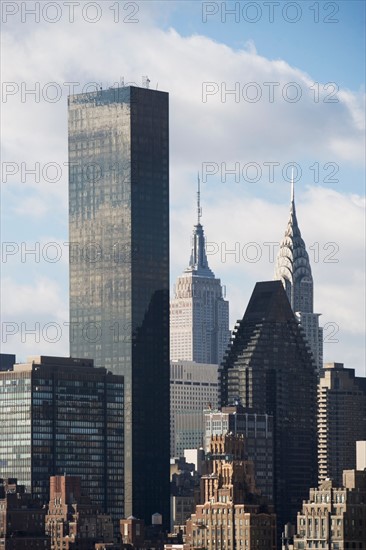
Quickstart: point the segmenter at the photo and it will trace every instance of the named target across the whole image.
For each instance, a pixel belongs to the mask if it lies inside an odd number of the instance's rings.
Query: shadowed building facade
[[[86,490],[93,502],[117,521],[124,512],[123,494],[119,488],[123,483],[124,467],[123,463],[124,439],[120,420],[123,416],[123,377],[114,375],[102,368],[93,368],[93,360],[42,356],[30,356],[26,364],[15,364],[12,371],[0,372],[0,470],[2,476],[15,477],[42,505],[49,501],[49,475],[59,475],[65,472],[81,477]]]
[[[125,382],[125,479],[124,492],[126,517],[132,514],[146,521],[156,512],[162,513],[165,523],[169,525],[169,150],[168,93],[131,86],[69,96],[69,157],[70,167],[69,190],[70,266],[70,325],[71,355],[93,358],[97,366],[103,365],[114,373],[123,375]]]
[[[0,478],[0,546],[1,550],[51,550],[51,541],[45,534],[45,518],[46,512],[45,508],[39,500],[34,499],[31,494],[26,492],[24,485],[18,485],[16,479],[4,479]]]
[[[204,410],[205,422],[204,450],[208,453],[212,436],[230,433],[236,435],[244,435],[245,439],[245,448],[248,459],[253,461],[255,473],[256,486],[260,490],[262,495],[273,501],[273,416],[266,414],[247,413],[241,405],[235,405],[227,407],[223,407],[221,411],[215,410]]]
[[[318,450],[319,472],[319,483],[330,477],[339,487],[342,482],[343,470],[350,470],[356,468],[356,441],[366,440],[366,377],[355,377],[355,369],[345,368],[342,363],[325,363],[318,387]]]
[[[257,283],[243,318],[235,327],[232,341],[221,367],[221,400],[223,406],[239,400],[246,411],[252,413],[273,415],[273,436],[274,452],[273,456],[274,500],[278,521],[278,534],[288,520],[294,522],[297,511],[301,506],[302,499],[306,497],[309,485],[315,485],[317,478],[316,396],[317,386],[316,367],[311,353],[292,310],[281,282],[277,281]]]
[[[88,496],[83,494],[80,477],[65,476],[50,476],[50,496],[47,514],[45,518],[45,531],[51,537],[51,550],[70,550],[74,549],[83,550],[95,549],[97,543],[107,543],[105,548],[113,545],[113,524],[110,516],[101,513],[97,506],[92,502]],[[119,525],[115,524],[115,531],[119,530]]]

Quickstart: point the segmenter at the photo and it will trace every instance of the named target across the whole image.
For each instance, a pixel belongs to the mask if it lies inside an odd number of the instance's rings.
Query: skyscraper
[[[355,377],[355,370],[346,368],[342,363],[326,363],[319,382],[318,391],[318,450],[319,472],[319,484],[328,478],[332,479],[339,487],[342,482],[342,470],[356,469],[356,441],[366,439],[366,378]]]
[[[204,426],[204,411],[208,406],[217,407],[219,398],[218,365],[201,364],[185,361],[171,361],[170,388],[170,416],[171,428],[170,453],[172,457],[184,456],[184,449],[195,449],[203,446]]]
[[[294,185],[292,177],[291,190],[291,199],[290,216],[285,233],[285,235],[280,244],[280,248],[277,256],[274,279],[281,281],[285,289],[292,308],[300,324],[304,331],[314,357],[314,359],[319,371],[321,370],[323,362],[323,332],[321,327],[319,327],[319,318],[320,314],[313,312],[313,280],[309,258],[298,224],[295,206]]]
[[[208,264],[205,246],[204,231],[200,221],[202,214],[200,203],[200,183],[198,178],[197,207],[197,221],[193,231],[191,254],[189,264],[182,275],[177,279],[174,296],[170,305],[170,360],[181,360],[194,361],[198,363],[220,364],[230,338],[229,323],[229,304],[224,298],[220,279],[217,279]]]
[[[15,364],[11,371],[0,372],[0,464],[2,477],[14,477],[43,504],[49,501],[49,475],[59,475],[65,472],[82,477],[84,488],[94,502],[102,510],[111,514],[116,522],[124,512],[123,494],[120,489],[124,473],[123,463],[124,439],[121,423],[124,409],[123,394],[123,377],[114,375],[102,368],[93,368],[93,360],[40,356],[30,356],[27,364]]]
[[[69,192],[70,264],[70,325],[71,355],[93,358],[97,366],[103,365],[114,373],[123,375],[125,382],[125,515],[134,515],[150,523],[152,513],[158,512],[163,515],[163,521],[169,524],[169,148],[168,93],[131,86],[69,96],[69,157],[70,169]]]
[[[257,282],[242,321],[238,323],[234,330],[233,341],[221,366],[221,401],[223,406],[239,400],[247,412],[273,415],[274,471],[274,500],[278,521],[278,533],[282,532],[283,525],[289,521],[294,522],[298,510],[308,491],[309,486],[315,486],[317,479],[317,451],[316,402],[317,381],[315,364],[303,334],[296,320],[282,285],[279,281]]]

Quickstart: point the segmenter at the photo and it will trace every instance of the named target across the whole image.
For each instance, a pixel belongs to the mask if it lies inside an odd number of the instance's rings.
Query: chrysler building
[[[323,331],[319,324],[319,318],[320,314],[313,312],[313,280],[309,258],[297,221],[295,205],[293,176],[292,178],[291,189],[291,200],[290,215],[286,230],[285,235],[280,244],[280,248],[277,256],[274,279],[281,281],[285,289],[292,308],[304,332],[311,349],[314,359],[319,371],[323,366]]]
[[[197,222],[193,229],[191,256],[188,266],[176,282],[173,298],[170,305],[170,357],[171,361],[183,360],[209,364],[220,364],[230,339],[229,322],[229,303],[224,299],[223,290],[220,280],[216,277],[208,265],[205,247],[205,239],[203,227],[200,222],[202,214],[200,203],[200,182],[198,177],[197,208]]]

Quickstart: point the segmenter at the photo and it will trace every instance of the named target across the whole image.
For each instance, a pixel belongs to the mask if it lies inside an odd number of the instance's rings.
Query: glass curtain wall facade
[[[164,523],[169,524],[169,137],[167,93],[143,88],[125,87],[69,96],[69,159],[70,165],[69,194],[70,264],[70,336],[71,356],[93,358],[97,366],[104,365],[114,373],[123,375],[125,382],[125,516],[134,515],[150,523],[152,513],[162,513]]]
[[[30,363],[14,365],[14,371],[0,372],[0,461],[2,477],[17,478],[19,484],[23,485],[45,504],[49,501],[49,479],[51,475],[62,475],[66,472],[70,475],[81,476],[84,492],[104,511],[110,514],[117,522],[123,513],[123,492],[119,489],[123,482],[123,462],[124,440],[120,420],[123,416],[123,377],[110,374],[103,368],[93,368],[93,362],[68,358],[38,357],[28,359]]]

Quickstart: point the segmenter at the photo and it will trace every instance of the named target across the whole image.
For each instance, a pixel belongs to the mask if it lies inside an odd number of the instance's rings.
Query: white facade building
[[[214,408],[218,407],[219,394],[218,365],[214,364],[202,364],[186,361],[172,361],[170,367],[170,396],[171,456],[184,456],[184,449],[195,449],[203,446],[204,422],[204,410],[210,406]]]
[[[200,192],[198,186],[198,216],[197,223],[194,227],[192,242],[192,250],[189,265],[177,280],[173,298],[170,305],[170,360],[175,360],[195,361],[201,363],[220,364],[230,339],[229,322],[229,303],[225,299],[220,279],[216,278],[208,265],[205,247],[205,240],[203,227],[200,222],[201,215],[200,198]]]
[[[309,258],[304,241],[302,239],[296,215],[294,193],[294,187],[292,182],[290,216],[284,237],[281,242],[276,262],[274,279],[281,280],[285,289],[292,308],[300,324],[303,329],[307,340],[312,352],[314,360],[320,373],[323,365],[323,330],[319,325],[319,319],[320,313],[313,313],[313,280]]]

